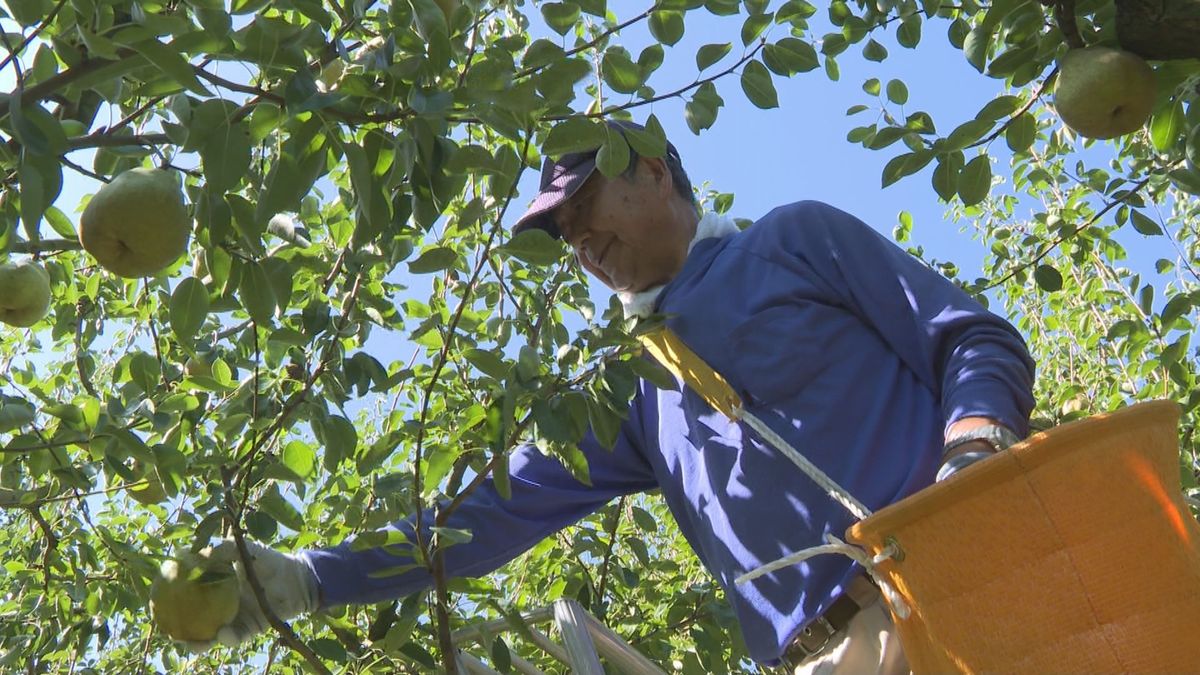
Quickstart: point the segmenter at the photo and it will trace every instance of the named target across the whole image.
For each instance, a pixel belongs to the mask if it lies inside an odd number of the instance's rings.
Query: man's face
[[[614,291],[637,292],[669,281],[682,267],[690,240],[694,233],[694,220],[686,217],[687,209],[680,209],[683,199],[676,198],[670,174],[665,162],[659,158],[639,158],[637,170],[631,175],[608,178],[597,172],[562,206],[555,210],[553,217],[563,237],[573,248],[576,256],[585,269]]]

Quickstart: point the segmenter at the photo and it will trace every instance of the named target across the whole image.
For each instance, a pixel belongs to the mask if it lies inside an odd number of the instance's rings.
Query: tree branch
[[[173,142],[166,133],[157,133],[138,135],[115,135],[106,131],[69,139],[67,145],[71,150],[100,147],[149,146]]]
[[[1021,109],[1008,118],[1000,127],[987,137],[968,146],[968,148],[972,148],[987,145],[1001,135],[1022,115],[1030,110],[1035,103],[1039,100],[1060,69],[1056,64],[1055,66],[1039,86],[1037,90]]]
[[[246,545],[243,531],[238,518],[235,514],[239,513],[235,500],[232,482],[234,471],[225,467],[222,471],[222,478],[225,489],[226,515],[248,583],[267,621],[280,636],[284,643],[304,658],[312,669],[322,675],[332,675],[330,671],[319,658],[294,632],[291,628],[274,613],[252,563],[253,558]]]
[[[518,180],[525,167],[524,163],[513,181],[499,211],[493,227],[484,244],[482,254],[476,263],[455,313],[447,327],[446,336],[428,385],[423,392],[414,458],[415,532],[418,548],[432,568],[436,599],[438,643],[441,649],[443,665],[447,673],[457,674],[454,644],[450,632],[448,612],[446,606],[447,597],[444,559],[440,554],[441,547],[434,551],[431,560],[422,533],[422,514],[423,510],[421,462],[430,402],[441,372],[446,365],[454,334],[474,291],[494,242],[503,225],[503,218],[517,191]],[[525,139],[521,157],[526,156],[533,135],[530,131]]]
[[[75,250],[81,250],[82,246],[78,240],[74,239],[64,239],[46,239],[35,241],[18,241],[11,244],[9,250],[13,252],[27,254],[40,254],[50,252],[61,252]]]
[[[1123,203],[1131,196],[1145,187],[1154,176],[1150,175],[1140,181],[1125,195],[1108,203],[1092,217],[1067,233],[1061,235],[1047,245],[1033,258],[1011,269],[1011,271],[1002,278],[983,287],[978,291],[983,292],[1000,286],[1013,278],[1019,273],[1036,265],[1056,248],[1066,241],[1074,237],[1095,223],[1102,217],[1114,208]]]
[[[1075,13],[1075,0],[1058,0],[1054,5],[1055,20],[1066,43],[1072,48],[1083,48],[1085,44],[1079,31]]]
[[[657,1],[654,5],[640,14],[601,33],[592,40],[565,52],[563,57],[569,57],[591,48],[611,35],[617,33],[633,24],[646,19],[657,9],[658,4]],[[513,79],[518,79],[540,71],[544,66],[538,66],[525,69],[517,73]]]
[[[268,99],[283,106],[284,98],[277,94],[260,88],[231,81],[216,75],[208,72],[198,65],[193,65],[193,70],[198,77],[205,79],[212,83],[227,89],[238,92],[256,96],[260,99]]]

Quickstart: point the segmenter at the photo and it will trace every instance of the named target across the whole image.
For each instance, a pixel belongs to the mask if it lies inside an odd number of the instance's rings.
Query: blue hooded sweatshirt
[[[659,293],[655,310],[667,316],[670,328],[735,388],[748,409],[873,511],[933,483],[947,426],[968,415],[993,418],[1024,436],[1032,406],[1033,364],[1021,337],[1009,323],[990,313],[955,286],[855,218],[826,204],[808,201],[778,207],[741,233],[696,241],[680,273]],[[578,482],[560,463],[527,444],[514,450],[510,461],[511,499],[500,498],[489,479],[470,495],[446,525],[473,531],[472,541],[446,549],[447,574],[473,577],[491,572],[556,531],[583,518],[616,496],[658,488],[699,559],[721,584],[737,616],[750,655],[760,663],[776,663],[793,636],[834,601],[860,568],[843,556],[823,555],[737,586],[734,578],[790,553],[823,543],[826,533],[840,537],[854,520],[791,462],[742,423],[729,421],[689,389],[662,390],[642,381],[613,450],[603,449],[590,432],[580,446],[589,463],[591,487]],[[348,541],[336,547],[303,552],[319,582],[322,606],[376,602],[418,592],[432,583],[425,568],[373,579],[369,573],[413,562],[380,548],[353,552]],[[412,518],[392,524],[412,539]]]

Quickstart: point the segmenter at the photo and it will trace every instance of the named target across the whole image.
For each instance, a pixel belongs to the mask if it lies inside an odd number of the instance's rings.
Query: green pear
[[[167,560],[161,564],[158,577],[152,582],[150,593],[150,610],[158,628],[175,640],[194,642],[212,641],[221,627],[228,623],[237,615],[240,599],[240,582],[231,561],[213,559],[211,547],[196,553],[187,553],[176,560]]]
[[[1131,133],[1142,127],[1152,113],[1156,95],[1155,73],[1146,62],[1137,55],[1110,47],[1092,46],[1068,51],[1059,64],[1060,70],[1055,91],[1055,106],[1062,121],[1081,136],[1097,139],[1107,139]]]
[[[183,374],[187,377],[191,378],[200,377],[212,377],[213,373],[212,366],[208,361],[195,357],[189,357],[183,367]]]
[[[0,264],[0,321],[16,327],[30,327],[47,315],[51,299],[50,278],[43,265],[27,260],[22,262]]]
[[[95,194],[81,215],[79,233],[80,242],[102,267],[122,277],[136,278],[155,274],[170,264],[185,252],[191,228],[191,221],[176,175],[172,171],[148,168],[136,168],[122,173]]]

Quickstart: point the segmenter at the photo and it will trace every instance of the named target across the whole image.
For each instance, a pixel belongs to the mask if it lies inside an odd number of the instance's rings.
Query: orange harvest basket
[[[877,555],[890,541],[902,552],[877,566],[911,607],[908,619],[894,616],[908,660],[915,673],[1200,672],[1200,527],[1182,499],[1177,436],[1179,406],[1158,400],[1071,423],[1035,435],[1004,452],[964,469],[960,474],[879,511],[847,529],[848,540]]]

